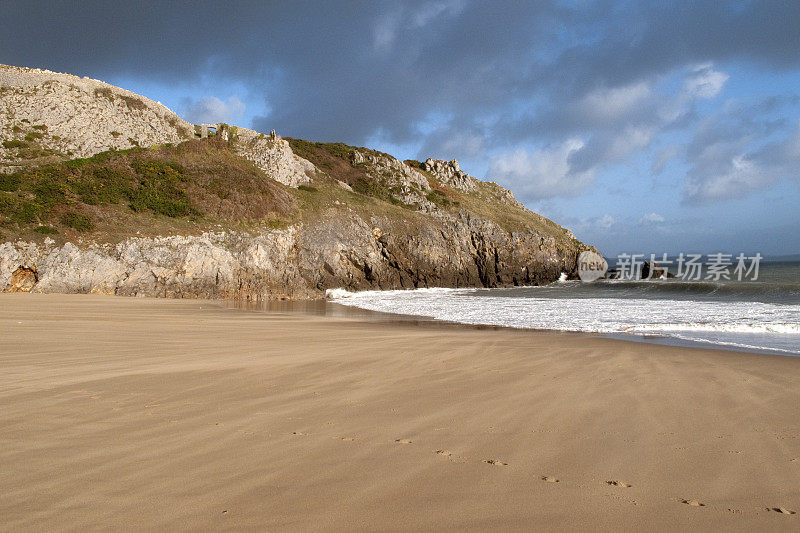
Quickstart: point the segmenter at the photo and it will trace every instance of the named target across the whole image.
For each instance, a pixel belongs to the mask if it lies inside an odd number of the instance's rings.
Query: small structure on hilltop
[[[216,135],[219,124],[200,124],[200,130],[199,137],[202,139],[208,138],[211,135]]]
[[[207,138],[210,136],[219,135],[223,140],[227,141],[229,137],[229,133],[230,127],[224,123],[219,123],[217,124],[203,124],[199,125],[199,134],[195,133],[202,139]]]

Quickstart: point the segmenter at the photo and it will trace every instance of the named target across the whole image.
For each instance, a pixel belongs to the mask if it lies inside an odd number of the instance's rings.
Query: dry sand
[[[0,529],[10,531],[112,529],[159,530],[460,529],[640,529],[799,530],[800,514],[782,514],[772,508],[800,511],[800,358],[678,348],[554,334],[369,322],[283,313],[263,313],[226,309],[221,303],[54,295],[0,295]]]

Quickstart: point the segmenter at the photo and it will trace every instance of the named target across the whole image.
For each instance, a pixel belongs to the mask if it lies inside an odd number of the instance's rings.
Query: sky
[[[769,255],[800,254],[800,1],[681,1],[551,0],[478,2],[469,0],[270,2],[15,2],[0,0],[0,63],[42,68],[100,79],[160,101],[191,122],[225,122],[285,136],[371,147],[404,159],[458,159],[465,172],[509,187],[523,204],[563,225],[610,257],[622,253],[760,253]]]

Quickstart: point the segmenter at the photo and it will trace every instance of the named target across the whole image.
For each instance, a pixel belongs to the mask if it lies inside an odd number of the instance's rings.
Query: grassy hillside
[[[73,237],[77,234],[89,234],[101,240],[112,240],[139,231],[148,234],[194,231],[222,223],[228,226],[237,224],[270,223],[291,218],[298,208],[296,198],[283,186],[269,179],[255,166],[230,152],[227,143],[213,139],[201,141],[188,141],[179,145],[105,152],[83,159],[75,159],[0,175],[0,230],[6,237],[45,234]]]
[[[441,210],[453,212],[465,209],[481,217],[494,221],[509,231],[532,230],[558,238],[564,238],[566,234],[565,229],[548,219],[521,207],[502,201],[507,191],[495,183],[479,181],[477,190],[470,192],[458,191],[443,185],[431,174],[425,171],[419,161],[407,160],[403,162],[425,176],[431,189],[425,196]],[[313,163],[324,172],[329,181],[338,180],[347,184],[357,193],[383,200],[396,205],[402,205],[393,195],[392,189],[369,175],[367,164],[353,164],[350,157],[356,148],[340,143],[323,143],[287,138],[294,152]],[[359,146],[358,151],[367,154],[390,157],[384,153]]]
[[[351,164],[352,147],[337,143],[312,143],[296,139],[289,139],[294,152],[315,164],[320,170],[312,184],[293,189],[272,180],[250,162],[233,153],[228,143],[214,137],[180,144],[104,152],[89,158],[70,160],[29,167],[11,174],[0,174],[0,240],[21,238],[39,241],[48,235],[59,241],[87,238],[102,242],[114,242],[131,235],[195,234],[208,229],[237,229],[280,228],[301,220],[312,220],[329,209],[354,210],[363,216],[380,215],[401,219],[408,224],[424,224],[430,217],[397,200],[386,180],[377,178],[363,165]],[[464,209],[497,222],[508,230],[533,229],[548,235],[564,237],[566,231],[550,221],[526,210],[500,201],[502,189],[493,184],[481,184],[477,192],[465,193],[444,187],[423,170],[432,188],[425,196],[441,210],[455,213]],[[339,182],[347,184],[353,191],[346,190]],[[417,162],[406,163],[419,167]]]

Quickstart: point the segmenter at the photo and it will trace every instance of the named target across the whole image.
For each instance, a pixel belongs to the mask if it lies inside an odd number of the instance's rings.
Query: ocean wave
[[[328,292],[331,301],[368,310],[432,318],[438,320],[468,324],[609,334],[664,335],[676,338],[691,335],[701,342],[741,344],[751,347],[800,353],[800,306],[748,301],[703,301],[684,299],[611,297],[579,298],[539,296],[537,292],[524,289],[497,290],[445,289],[421,289],[396,291]]]
[[[708,281],[658,280],[602,280],[589,284],[584,284],[584,290],[599,293],[651,296],[659,296],[706,297],[712,299],[735,299],[753,301],[768,301],[792,303],[800,303],[800,283],[790,282],[768,282],[750,281],[736,282],[724,281],[718,282]],[[553,287],[555,285],[548,285],[541,288]]]
[[[681,323],[674,324],[660,324],[652,325],[632,326],[629,331],[638,332],[646,332],[650,331],[667,332],[691,331],[698,332],[719,332],[742,333],[760,333],[789,334],[800,335],[800,324],[794,323]]]
[[[326,299],[331,300],[356,297],[361,298],[376,296],[379,297],[390,297],[400,295],[427,295],[465,293],[471,292],[477,289],[430,287],[432,288],[404,289],[376,291],[349,291],[343,288],[327,289],[325,295]]]

